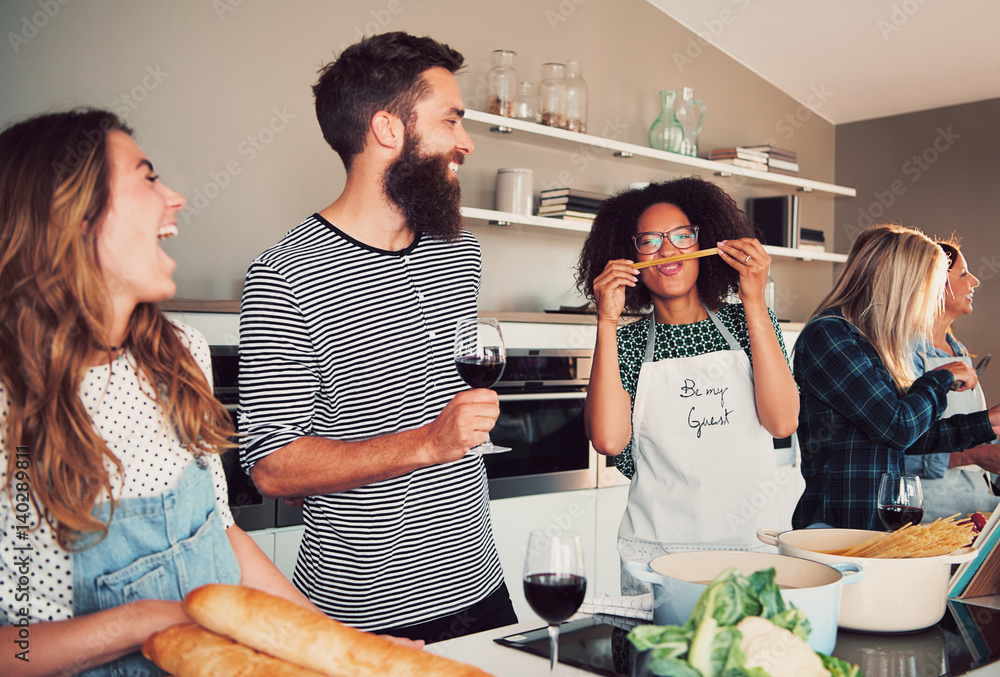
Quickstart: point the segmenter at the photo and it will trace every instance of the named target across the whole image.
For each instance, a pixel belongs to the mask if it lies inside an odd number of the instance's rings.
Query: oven
[[[593,350],[508,348],[506,365],[500,380],[494,387],[500,398],[500,415],[491,435],[492,442],[512,448],[508,452],[484,455],[491,499],[597,487],[597,459],[584,430],[584,406],[593,355]]]
[[[598,459],[585,434],[583,417],[586,392],[592,361],[592,350],[512,348],[508,350],[507,363],[500,381],[493,387],[499,393],[501,414],[491,435],[493,442],[512,448],[509,452],[484,456],[491,499],[591,488],[597,487]],[[240,465],[236,450],[223,455],[232,511],[237,524],[246,531],[302,524],[302,509],[287,506],[283,501],[262,497]],[[214,393],[232,415],[235,423],[238,400],[238,347],[234,345],[211,345]]]
[[[264,498],[257,490],[252,481],[240,464],[237,450],[233,449],[222,456],[228,486],[230,505],[236,524],[246,531],[303,524],[302,509],[288,506],[281,500]],[[238,370],[239,366],[238,345],[210,345],[215,396],[224,404],[232,419],[238,434],[239,430],[236,414],[238,402]]]
[[[594,452],[585,435],[583,420],[585,392],[589,379],[596,327],[592,323],[513,320],[500,316],[509,360],[495,390],[499,393],[501,414],[491,436],[494,442],[513,448],[510,452],[484,456],[491,498],[496,499],[533,494],[592,488],[627,481],[617,470]],[[210,344],[215,394],[235,418],[238,398],[238,371],[239,313],[232,311],[195,311],[170,308],[167,315],[200,329]],[[233,512],[238,525],[247,531],[302,523],[302,510],[286,506],[283,501],[263,498],[239,464],[238,453],[234,450],[223,455]]]

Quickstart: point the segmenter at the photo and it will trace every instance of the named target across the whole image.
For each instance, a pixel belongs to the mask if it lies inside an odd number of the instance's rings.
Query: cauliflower
[[[787,630],[777,626],[765,619],[758,616],[748,616],[735,625],[743,637],[740,645],[746,657],[744,666],[748,669],[759,666],[772,677],[830,677],[830,673],[824,668],[820,658],[807,643]]]

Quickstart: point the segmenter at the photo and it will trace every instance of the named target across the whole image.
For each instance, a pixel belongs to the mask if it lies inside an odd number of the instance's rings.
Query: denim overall
[[[143,599],[180,600],[193,589],[207,583],[238,583],[240,579],[239,567],[215,506],[212,472],[192,462],[182,475],[176,487],[156,496],[123,499],[117,504],[106,538],[97,545],[74,554],[73,565],[74,571],[73,592],[74,616],[81,616]],[[87,677],[140,677],[166,674],[136,651],[115,661],[81,673]],[[110,506],[104,504],[95,508],[94,514],[106,521]],[[123,630],[112,625],[105,629],[108,638],[115,638]],[[99,635],[92,638],[92,643],[99,643],[103,638]]]

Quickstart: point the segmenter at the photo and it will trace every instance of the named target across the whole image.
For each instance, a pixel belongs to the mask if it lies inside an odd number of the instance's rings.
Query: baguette
[[[205,629],[193,623],[175,625],[153,634],[144,643],[142,649],[144,655],[162,669],[176,677],[323,677],[321,674],[261,653]]]
[[[262,652],[331,677],[383,677],[387,675],[440,675],[444,677],[489,677],[486,673],[475,667],[453,661],[431,653],[397,644],[384,637],[358,630],[291,602],[248,587],[217,584],[200,586],[188,594],[183,601],[183,610],[201,626]]]

